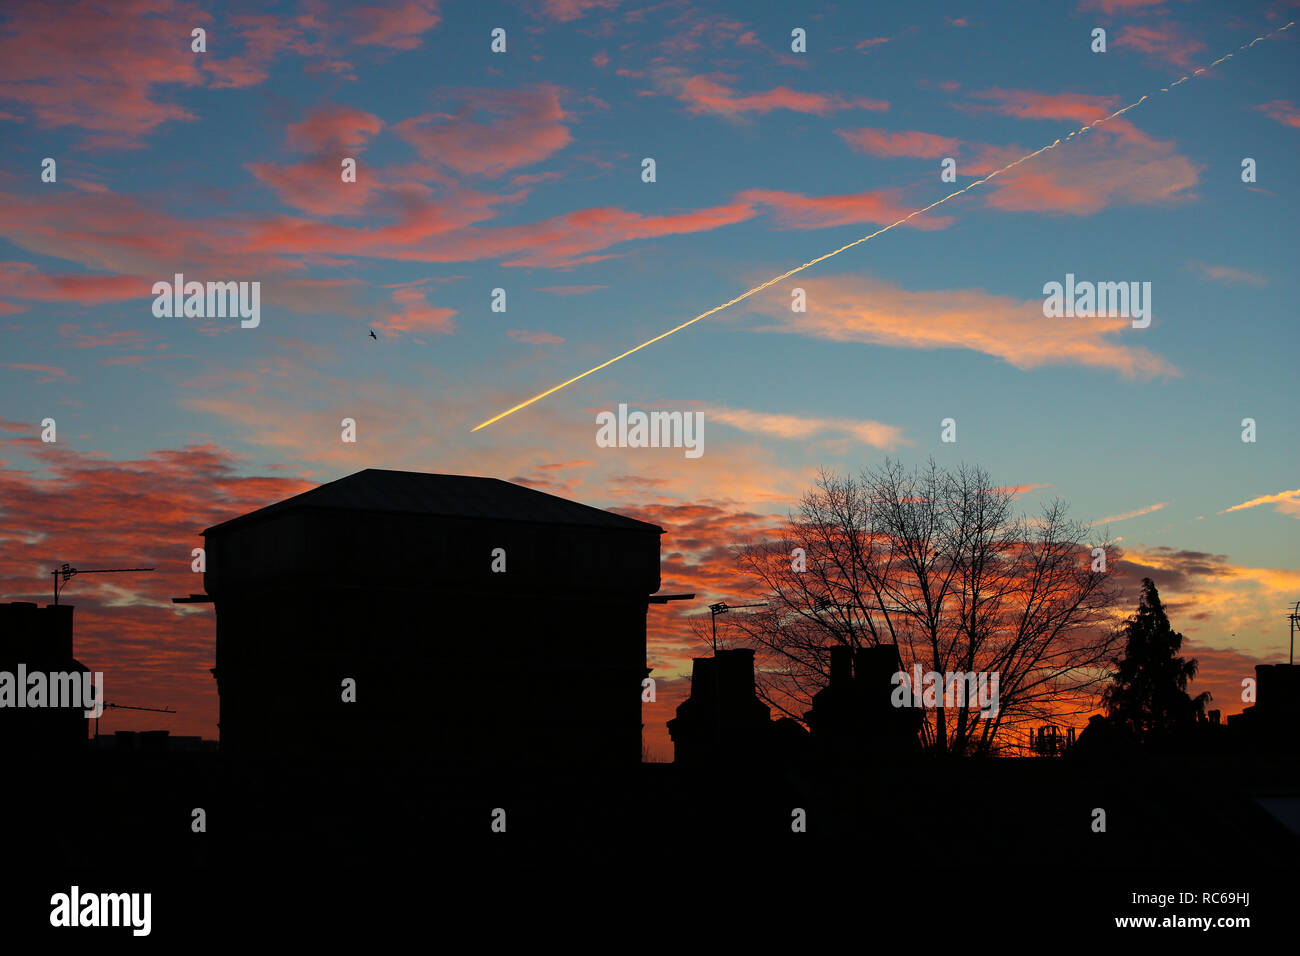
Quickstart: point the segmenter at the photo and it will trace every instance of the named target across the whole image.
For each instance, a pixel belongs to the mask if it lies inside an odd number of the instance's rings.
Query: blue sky
[[[0,26],[0,135],[4,135],[0,403],[7,480],[5,590],[18,600],[45,586],[38,569],[68,553],[136,560],[121,535],[70,529],[37,506],[69,493],[167,480],[176,469],[223,490],[216,508],[246,507],[369,466],[494,475],[653,518],[687,541],[706,517],[710,542],[793,506],[821,466],[855,471],[886,456],[979,464],[1022,493],[1025,509],[1060,494],[1081,521],[1104,519],[1129,553],[1130,575],[1154,574],[1198,649],[1222,653],[1220,680],[1286,646],[1282,604],[1300,597],[1297,544],[1296,320],[1289,285],[1299,230],[1294,165],[1300,119],[1295,27],[1280,32],[1190,81],[922,216],[781,283],[471,435],[473,425],[769,278],[870,232],[1290,22],[1296,4],[1116,1],[1070,4],[777,5],[595,2],[204,5],[126,2],[110,16],[91,4],[11,6]],[[594,414],[618,406],[705,411],[705,456],[693,462],[674,449],[598,449]],[[178,271],[189,279],[261,281],[262,322],[255,330],[219,318],[155,319],[150,286]],[[1078,280],[1151,282],[1152,325],[1041,316],[1044,282]],[[734,594],[705,549],[687,550],[665,566],[665,585]],[[208,515],[176,513],[148,540],[181,563]],[[689,665],[681,619],[668,615],[651,648],[665,674]],[[156,605],[158,636],[168,627],[162,591],[133,597]],[[36,439],[45,416],[58,419],[57,446]],[[339,442],[342,417],[358,419],[357,444]],[[358,182],[338,179],[342,156],[358,158]],[[208,29],[207,53],[190,52],[193,26]],[[789,311],[792,288],[807,290],[808,313]],[[958,442],[940,442],[940,420],[956,418]],[[489,51],[492,28],[507,30],[507,53]],[[957,183],[940,181],[943,157],[957,159]],[[45,156],[57,158],[58,182],[40,181]],[[793,28],[807,30],[807,53],[790,51]],[[1089,50],[1094,27],[1107,30],[1107,52]],[[507,290],[507,312],[490,311],[492,289]],[[1242,158],[1257,161],[1257,182],[1242,183]],[[1258,441],[1240,441],[1245,417],[1256,419]],[[642,158],[656,159],[656,182],[641,181]]]

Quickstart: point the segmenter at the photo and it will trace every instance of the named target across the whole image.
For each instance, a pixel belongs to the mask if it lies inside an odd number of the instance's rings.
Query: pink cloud
[[[383,127],[383,121],[373,114],[348,106],[330,106],[313,110],[302,120],[287,127],[286,137],[289,144],[312,154],[341,150],[359,150],[364,148],[368,140],[378,133]]]
[[[541,161],[568,145],[572,138],[565,123],[566,116],[560,104],[557,90],[550,88],[513,90],[480,90],[462,93],[459,109],[454,113],[429,113],[407,119],[396,125],[395,131],[414,147],[426,161],[445,165],[461,173],[493,176]]]
[[[58,328],[59,336],[68,341],[68,345],[75,348],[88,348],[111,347],[125,345],[138,345],[145,341],[144,334],[136,330],[121,329],[114,331],[82,332],[80,327],[74,324],[61,324]],[[94,325],[95,330],[103,330],[109,328],[106,323],[99,322]],[[148,301],[146,297],[140,296],[142,304]]]
[[[0,263],[0,286],[5,294],[16,298],[47,302],[66,302],[89,305],[139,298],[143,303],[149,296],[151,281],[139,276],[60,273],[45,273],[34,265],[26,262],[9,261]]]
[[[139,148],[147,136],[164,123],[197,119],[193,112],[164,98],[172,89],[204,86],[216,89],[249,87],[265,80],[273,60],[287,52],[308,56],[324,55],[323,42],[306,38],[308,30],[319,33],[322,25],[306,15],[290,21],[259,15],[233,15],[214,27],[212,16],[181,0],[117,0],[109,5],[88,0],[52,4],[20,0],[7,6],[7,20],[0,28],[0,98],[26,106],[37,125],[48,129],[74,125],[88,132],[84,145],[94,148]],[[206,53],[191,51],[191,31],[200,26],[208,32]]]
[[[558,285],[554,286],[540,287],[537,291],[547,292],[556,295],[566,296],[586,294],[598,290],[608,288],[608,286],[602,285]]]
[[[1192,57],[1206,49],[1204,42],[1187,37],[1179,27],[1172,25],[1161,27],[1138,25],[1128,25],[1113,42],[1115,48],[1131,48],[1157,59],[1171,63],[1181,68],[1189,69],[1193,66]]]
[[[318,216],[358,214],[366,209],[376,184],[376,174],[357,158],[357,176],[355,182],[344,182],[341,177],[342,161],[340,156],[321,157],[297,164],[250,163],[245,166],[256,179],[274,190],[280,200],[293,208]]]
[[[675,71],[660,71],[660,84],[686,105],[689,112],[737,116],[749,113],[763,114],[777,110],[822,115],[835,111],[858,108],[883,112],[889,108],[888,102],[864,97],[845,97],[840,95],[802,92],[779,86],[766,91],[742,94],[729,84],[735,77],[720,74],[691,76]]]
[[[1300,109],[1287,100],[1279,99],[1255,107],[1255,109],[1263,112],[1271,118],[1284,125],[1300,129]]]
[[[1187,200],[1199,181],[1199,170],[1191,161],[1175,152],[1173,143],[1153,139],[1127,119],[1120,116],[1100,124],[1055,147],[1050,157],[1037,158],[1000,174],[980,191],[990,191],[986,205],[1007,210],[1087,215],[1120,203],[1149,204]],[[972,94],[988,103],[964,105],[969,111],[989,110],[1027,120],[1057,120],[1082,127],[1110,115],[1120,104],[1118,98],[1069,93],[1047,94],[1023,90],[992,89]],[[962,174],[984,176],[1032,152],[1021,146],[974,145],[975,156],[958,167]]]
[[[1108,14],[1139,11],[1144,8],[1148,9],[1161,6],[1165,0],[1083,0],[1079,7],[1079,11],[1096,10]]]
[[[322,216],[358,213],[366,207],[377,184],[376,171],[363,165],[359,157],[369,140],[383,128],[383,122],[378,116],[350,107],[331,106],[315,110],[285,130],[289,146],[311,153],[311,158],[298,164],[250,163],[245,166],[258,180],[274,189],[283,202],[300,210]],[[342,162],[346,157],[357,162],[356,180],[345,183],[342,178]]]
[[[26,106],[39,127],[77,126],[91,133],[86,144],[101,148],[139,147],[143,138],[164,122],[192,120],[196,116],[184,107],[155,98],[160,87],[204,85],[197,55],[190,52],[189,35],[197,20],[207,20],[165,0],[125,0],[108,6],[87,0],[53,4],[31,2],[11,4],[6,11],[8,19],[0,27],[0,98]]]
[[[56,382],[61,380],[68,381],[69,377],[67,372],[61,368],[47,365],[27,363],[6,363],[4,367],[16,370],[43,373],[45,377],[38,379],[35,384],[44,384]]]
[[[508,330],[508,334],[513,340],[535,345],[562,344],[566,339],[551,334],[540,332],[531,332],[523,330]]]
[[[396,0],[389,3],[348,9],[346,15],[352,22],[356,31],[352,41],[362,45],[380,46],[392,49],[408,50],[420,47],[422,35],[440,23],[439,4],[433,0]]]
[[[396,288],[391,294],[392,301],[398,306],[398,310],[389,314],[374,326],[390,337],[400,332],[410,332],[448,334],[455,332],[457,327],[452,319],[457,313],[453,309],[436,307],[429,303],[426,293],[416,288]]]
[[[593,10],[612,10],[618,7],[621,0],[543,0],[541,10],[547,16],[558,21],[566,22],[581,18]]]
[[[817,229],[843,225],[866,223],[885,225],[902,219],[916,209],[903,202],[901,193],[896,190],[865,191],[861,193],[817,196],[771,190],[744,190],[737,198],[745,202],[767,207],[784,228]],[[943,229],[952,222],[951,218],[929,214],[912,219],[907,225],[924,230]]]
[[[894,157],[936,158],[953,156],[960,150],[960,140],[917,131],[890,132],[882,129],[858,128],[835,131],[855,150],[877,156]]]

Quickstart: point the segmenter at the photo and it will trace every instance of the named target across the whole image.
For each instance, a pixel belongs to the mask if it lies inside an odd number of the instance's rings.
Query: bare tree
[[[1106,570],[1117,556],[1110,543],[1086,544],[1089,529],[1068,519],[1065,505],[1057,499],[1033,520],[1013,513],[1014,490],[994,486],[983,469],[963,466],[947,471],[933,461],[910,472],[893,460],[854,479],[823,472],[782,535],[733,548],[737,562],[767,606],[759,612],[727,615],[720,623],[733,641],[757,648],[759,692],[775,710],[800,719],[828,678],[830,647],[897,644],[904,670],[999,674],[999,707],[995,716],[982,717],[972,700],[945,707],[942,693],[923,723],[923,743],[937,753],[990,754],[1016,725],[1073,716],[1092,708],[1117,640],[1110,616],[1119,594]]]

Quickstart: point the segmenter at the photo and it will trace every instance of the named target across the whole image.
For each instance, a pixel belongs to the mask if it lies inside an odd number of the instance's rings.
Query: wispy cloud
[[[1284,125],[1300,128],[1300,110],[1288,100],[1278,99],[1255,107],[1255,109],[1263,112],[1271,118]]]
[[[1088,527],[1094,527],[1126,520],[1155,512],[1164,508],[1169,502],[1161,502],[1126,512],[1101,518],[1090,523]]]
[[[1044,318],[1041,299],[1024,301],[975,289],[909,291],[888,282],[851,275],[802,280],[809,305],[807,313],[791,313],[788,297],[768,296],[754,306],[775,320],[758,331],[786,332],[838,342],[855,342],[914,349],[963,348],[997,357],[1024,369],[1063,364],[1110,368],[1132,378],[1177,375],[1178,371],[1166,360],[1142,348],[1123,344],[1119,339],[1130,319],[1103,317],[1056,320]]]
[[[809,439],[821,436],[838,435],[877,448],[889,449],[908,443],[900,427],[869,420],[799,416],[791,414],[769,413],[737,408],[710,408],[706,418],[749,432],[763,434],[785,439]]]
[[[1300,489],[1296,489],[1257,497],[1218,512],[1220,515],[1256,507],[1267,504],[1279,504],[1278,510],[1300,516]]]
[[[1196,271],[1205,279],[1233,284],[1247,284],[1261,287],[1268,284],[1268,280],[1264,277],[1254,273],[1232,267],[1208,264],[1193,260],[1187,267]]]
[[[858,109],[885,111],[890,107],[887,101],[864,97],[846,97],[839,94],[796,91],[786,86],[778,86],[767,90],[742,93],[734,87],[735,76],[724,74],[692,75],[676,68],[663,68],[655,74],[657,85],[687,105],[688,112],[699,114],[705,113],[735,117],[750,113],[763,114],[778,110],[819,115],[841,110]]]

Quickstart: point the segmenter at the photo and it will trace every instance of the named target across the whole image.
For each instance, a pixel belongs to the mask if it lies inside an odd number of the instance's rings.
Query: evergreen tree
[[[1125,656],[1115,662],[1117,669],[1103,695],[1110,719],[1142,741],[1151,742],[1170,737],[1203,717],[1205,704],[1211,698],[1207,692],[1192,698],[1187,692],[1187,684],[1196,674],[1198,662],[1177,656],[1184,637],[1172,628],[1154,583],[1144,577],[1138,610],[1120,629],[1126,640]]]

